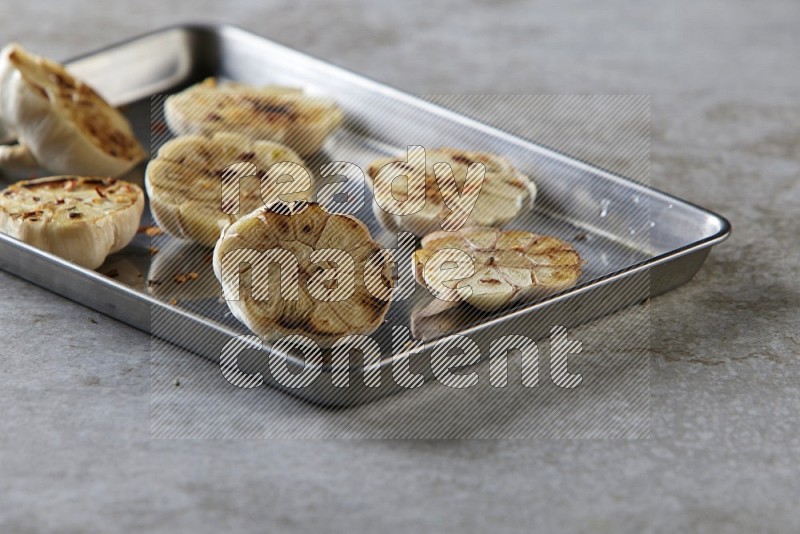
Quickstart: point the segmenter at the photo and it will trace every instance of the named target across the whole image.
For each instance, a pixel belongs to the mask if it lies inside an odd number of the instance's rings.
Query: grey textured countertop
[[[693,283],[651,301],[652,439],[636,441],[176,441],[150,439],[150,337],[1,272],[0,449],[0,532],[223,531],[317,532],[406,531],[464,532],[583,531],[610,532],[800,532],[800,360],[800,256],[797,216],[800,199],[800,78],[798,67],[800,5],[797,1],[561,2],[473,1],[466,4],[256,1],[183,3],[63,0],[37,3],[0,19],[2,41],[14,39],[43,54],[63,59],[163,25],[191,20],[230,22],[414,93],[615,93],[652,95],[652,182],[656,187],[725,214],[734,223],[734,237],[715,250]]]

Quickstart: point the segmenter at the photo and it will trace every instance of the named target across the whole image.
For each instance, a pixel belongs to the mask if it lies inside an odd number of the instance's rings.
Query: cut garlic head
[[[144,196],[142,190],[133,184],[112,178],[93,178],[69,176],[58,176],[28,181],[19,182],[0,192],[0,230],[27,243],[80,265],[92,269],[99,267],[108,255],[121,249],[133,239],[138,228],[144,205]]]
[[[19,45],[13,44],[0,51],[0,116],[6,136],[16,138],[17,145],[0,147],[0,165],[12,167],[39,165],[55,173],[83,175],[116,176],[123,174],[145,158],[146,154],[136,139],[129,123],[122,113],[110,105],[88,85],[72,76],[63,66],[53,61],[26,52]]]
[[[331,99],[308,96],[300,89],[278,86],[259,87],[233,82],[219,82],[213,78],[208,79],[168,98],[165,103],[165,116],[168,126],[176,135],[195,134],[209,135],[220,132],[238,133],[252,138],[279,142],[288,146],[303,156],[317,153],[326,139],[342,123],[343,115],[339,107]]]
[[[577,251],[568,243],[552,236],[539,235],[519,230],[501,230],[490,227],[470,227],[457,232],[435,232],[422,239],[422,248],[414,253],[415,273],[418,283],[433,290],[444,286],[453,290],[453,300],[458,298],[483,311],[493,311],[518,302],[543,297],[569,288],[576,284],[581,272],[581,259]],[[470,268],[459,268],[458,257],[470,258]],[[450,295],[445,295],[445,299],[450,299]]]
[[[505,158],[489,153],[471,152],[450,148],[425,150],[424,207],[413,213],[401,214],[382,208],[396,199],[410,194],[408,174],[413,174],[416,167],[409,162],[397,162],[395,158],[384,158],[374,161],[368,169],[368,182],[374,197],[373,210],[377,219],[391,232],[408,231],[420,237],[443,228],[442,223],[451,213],[456,195],[467,196],[474,194],[461,218],[462,226],[501,226],[531,208],[536,195],[536,186],[530,178],[517,170]],[[468,180],[468,173],[481,172],[475,164],[482,164],[484,175],[479,191],[470,191],[465,185]],[[457,188],[444,189],[447,178],[454,180]],[[380,169],[393,164],[397,170],[383,174]],[[392,184],[375,182],[391,180]],[[443,189],[450,198],[441,194]],[[402,175],[403,169],[407,171],[407,175]]]
[[[262,208],[240,219],[226,228],[214,249],[213,262],[215,274],[222,284],[228,305],[233,314],[254,332],[266,339],[274,339],[282,335],[299,334],[309,337],[322,346],[328,346],[339,337],[352,334],[370,334],[381,324],[388,310],[390,300],[375,297],[394,287],[390,263],[363,223],[351,216],[327,213],[318,204],[301,202],[291,206],[279,205],[276,209]]]
[[[205,246],[213,247],[225,226],[251,211],[278,200],[295,201],[309,198],[311,194],[311,178],[303,168],[303,161],[294,151],[277,143],[250,139],[239,134],[217,133],[210,137],[195,135],[182,136],[169,141],[161,147],[156,158],[152,159],[147,166],[145,180],[152,213],[158,224],[173,236],[197,242]],[[223,195],[223,182],[231,179],[230,200],[239,202],[238,209],[223,209]],[[309,183],[292,182],[288,185],[281,181],[283,171],[292,172],[296,180]]]

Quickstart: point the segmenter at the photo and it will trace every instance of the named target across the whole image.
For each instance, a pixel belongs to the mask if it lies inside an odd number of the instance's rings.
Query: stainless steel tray
[[[587,262],[579,286],[561,294],[492,315],[466,315],[456,311],[414,329],[426,342],[391,355],[390,325],[410,325],[412,309],[423,305],[424,296],[393,304],[385,325],[374,336],[387,354],[378,365],[385,370],[394,360],[409,358],[413,370],[431,375],[424,355],[452,334],[468,335],[483,348],[491,336],[522,333],[535,339],[546,335],[552,325],[574,326],[672,289],[690,280],[701,266],[712,246],[728,237],[730,225],[724,218],[694,205],[467,118],[232,26],[187,26],[169,28],[138,37],[68,62],[70,70],[91,83],[114,104],[123,105],[141,140],[150,139],[152,124],[158,125],[159,95],[173,92],[211,75],[249,82],[298,85],[336,98],[347,115],[345,127],[328,141],[323,152],[308,163],[311,169],[326,161],[348,160],[364,167],[377,156],[400,153],[408,145],[478,147],[507,155],[519,168],[536,176],[540,194],[535,211],[513,224],[573,241]],[[170,261],[183,272],[198,271],[207,288],[215,283],[203,251],[161,235],[152,241],[143,234],[96,271],[86,270],[0,233],[0,268],[209,359],[219,360],[221,347],[234,336],[250,333],[230,316],[223,301],[196,290],[192,295],[147,286],[154,268],[170,270]],[[352,405],[404,390],[387,379],[380,388],[367,388],[357,376],[365,367],[353,363],[350,388],[336,388],[327,380],[317,380],[312,386],[289,392],[325,405]],[[394,238],[376,224],[368,203],[358,215],[385,245],[394,245]],[[285,353],[289,368],[301,369],[305,362]],[[142,183],[143,166],[126,178]],[[154,242],[162,251],[152,258],[148,249]],[[266,383],[279,386],[264,372]],[[21,178],[7,175],[4,181]]]

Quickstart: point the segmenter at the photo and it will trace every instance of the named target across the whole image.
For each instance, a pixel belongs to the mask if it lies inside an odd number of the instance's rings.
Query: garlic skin
[[[466,253],[472,261],[473,266],[472,273],[449,283],[456,289],[463,292],[461,300],[482,311],[495,311],[522,301],[529,301],[559,292],[574,286],[580,277],[582,261],[577,251],[568,243],[557,238],[518,230],[501,230],[490,227],[471,227],[455,232],[435,232],[422,238],[422,247],[414,253],[415,276],[418,283],[429,288],[435,288],[456,277],[447,275],[447,271],[430,269],[426,271],[425,266],[438,251],[452,249]]]
[[[419,237],[442,230],[441,222],[450,211],[442,197],[433,166],[442,162],[450,165],[458,187],[462,190],[469,167],[476,162],[484,165],[485,173],[480,192],[472,210],[463,226],[502,226],[523,213],[531,210],[537,193],[536,185],[530,178],[517,170],[506,158],[490,153],[465,151],[460,149],[443,147],[425,150],[425,207],[414,214],[401,215],[390,213],[381,208],[375,195],[390,195],[388,188],[381,192],[375,186],[375,180],[381,168],[398,160],[398,158],[382,158],[370,163],[367,175],[367,183],[373,195],[373,211],[377,220],[390,232],[409,231]],[[407,178],[399,175],[393,183],[403,192],[407,186]]]
[[[336,103],[331,99],[306,95],[300,88],[277,86],[259,87],[237,82],[219,82],[214,78],[210,78],[167,98],[164,106],[166,123],[175,135],[186,135],[190,134],[209,135],[221,132],[238,133],[254,139],[278,142],[286,145],[302,156],[308,156],[319,151],[327,138],[343,121],[343,113]]]
[[[128,120],[89,86],[71,75],[63,66],[51,60],[28,53],[17,44],[9,44],[0,53],[0,137],[17,140],[18,144],[0,147],[0,166],[17,167],[41,166],[55,173],[91,176],[118,176],[125,173],[145,158],[146,154],[136,139]]]
[[[144,207],[144,194],[138,186],[118,179],[68,176],[56,176],[19,182],[0,192],[0,231],[38,248],[90,269],[95,269],[102,265],[108,255],[124,248],[136,234]]]
[[[274,163],[287,162],[304,166],[304,162],[294,151],[280,144],[267,141],[254,140],[238,134],[226,133],[217,133],[209,137],[197,135],[187,135],[176,138],[164,144],[159,150],[157,156],[148,163],[145,175],[145,183],[152,213],[158,225],[174,237],[193,241],[208,247],[214,247],[222,229],[240,217],[264,205],[260,184],[255,176],[240,179],[240,206],[237,214],[230,214],[222,211],[222,177],[231,165],[238,164],[238,168],[246,174],[246,169],[250,168],[259,173],[266,172]],[[309,182],[308,191],[283,195],[289,201],[308,199],[311,195],[311,186]],[[279,192],[276,187],[274,191],[266,189],[267,204],[275,201]]]
[[[348,215],[326,213],[317,203],[298,202],[288,206],[278,205],[273,208],[260,208],[225,228],[214,250],[213,257],[214,272],[226,293],[238,294],[238,298],[226,301],[233,315],[252,331],[268,341],[286,335],[297,334],[309,337],[322,347],[329,347],[340,337],[352,334],[371,334],[381,325],[389,309],[391,298],[382,299],[372,295],[393,288],[395,284],[386,252],[373,240],[367,227],[360,220]],[[251,249],[259,253],[277,250],[281,253],[290,252],[295,255],[299,270],[296,299],[289,297],[282,291],[277,269],[261,270],[253,257],[249,268],[235,261],[226,267],[226,255],[235,253],[241,249]],[[340,298],[320,298],[315,289],[322,272],[319,266],[329,263],[325,260],[315,261],[311,256],[322,249],[336,249],[348,254],[353,263],[352,285],[337,277],[337,291],[343,291]],[[253,296],[257,291],[252,282],[259,278],[268,289],[268,298],[257,300]],[[377,259],[378,268],[369,275],[365,275],[370,257]],[[286,280],[286,273],[282,272],[280,278]]]

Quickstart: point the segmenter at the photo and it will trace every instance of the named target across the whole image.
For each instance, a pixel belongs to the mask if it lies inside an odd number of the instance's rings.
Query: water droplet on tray
[[[608,213],[608,209],[610,206],[610,201],[607,199],[602,199],[600,202],[600,217],[602,218],[606,217]]]

